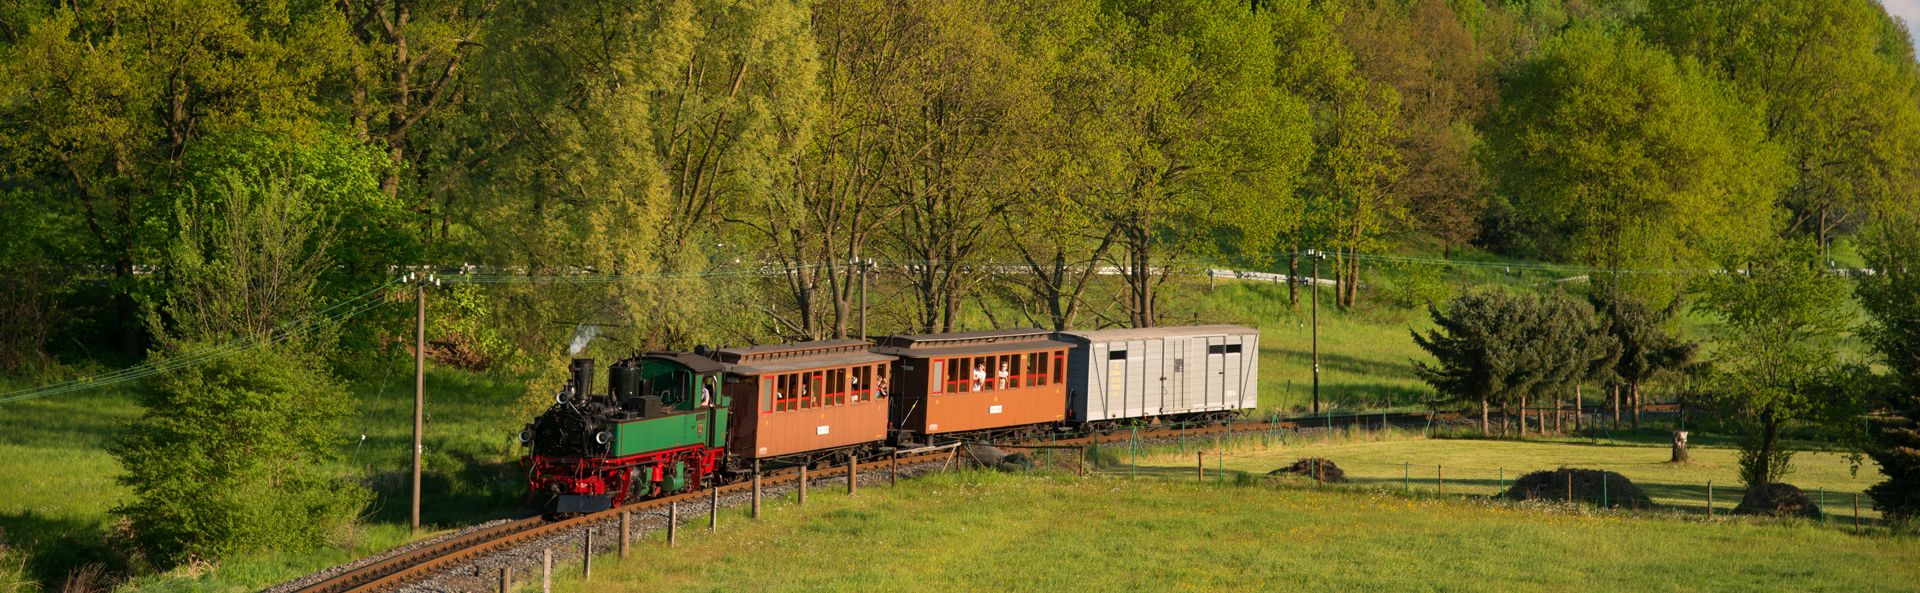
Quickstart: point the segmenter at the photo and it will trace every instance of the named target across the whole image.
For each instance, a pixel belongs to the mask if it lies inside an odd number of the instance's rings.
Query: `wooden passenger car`
[[[1047,332],[1036,328],[883,337],[874,351],[898,357],[891,414],[896,430],[903,432],[903,441],[953,433],[989,430],[1060,421],[1064,417],[1065,399],[1064,379],[1067,344],[1049,339]]]
[[[884,441],[888,419],[886,386],[893,358],[873,352],[869,343],[857,340],[835,340],[725,349],[716,353],[719,361],[728,366],[725,390],[735,403],[730,448],[739,459],[762,459],[821,451]]]

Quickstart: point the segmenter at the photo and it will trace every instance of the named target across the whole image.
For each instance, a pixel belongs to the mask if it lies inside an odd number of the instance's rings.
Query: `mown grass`
[[[1735,449],[1692,445],[1689,464],[1671,464],[1669,447],[1613,441],[1603,444],[1564,441],[1445,439],[1422,438],[1418,432],[1390,431],[1386,433],[1338,433],[1325,437],[1291,440],[1243,438],[1221,444],[1211,440],[1193,443],[1177,451],[1164,446],[1151,448],[1138,457],[1139,469],[1126,466],[1135,462],[1123,445],[1107,452],[1116,463],[1103,471],[1193,477],[1196,451],[1202,452],[1209,476],[1223,466],[1228,471],[1262,475],[1303,458],[1318,457],[1333,461],[1355,486],[1433,492],[1442,480],[1446,495],[1490,496],[1502,491],[1524,473],[1567,467],[1616,471],[1633,482],[1657,504],[1676,511],[1705,513],[1709,483],[1714,484],[1714,507],[1723,514],[1737,504],[1741,495]],[[1857,466],[1849,454],[1809,450],[1795,455],[1793,472],[1785,480],[1805,490],[1818,504],[1823,496],[1832,521],[1851,518],[1853,497],[1884,478],[1870,461]],[[1866,496],[1859,496],[1861,516],[1869,521],[1881,517]]]
[[[729,514],[716,534],[689,528],[677,548],[667,549],[656,532],[640,543],[634,559],[601,559],[589,584],[572,568],[556,571],[557,592],[762,591],[1920,591],[1920,548],[1909,538],[1852,535],[1840,530],[1779,521],[1705,523],[1698,521],[1549,510],[1480,502],[1278,485],[1257,480],[1197,484],[1175,480],[959,472],[919,478],[892,489],[871,488],[852,498],[837,494],[814,496],[805,508],[776,500],[758,523]],[[538,590],[538,573],[519,577],[520,591]]]

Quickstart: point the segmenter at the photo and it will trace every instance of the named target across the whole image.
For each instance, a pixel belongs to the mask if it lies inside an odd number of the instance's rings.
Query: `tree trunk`
[[[1528,398],[1523,395],[1520,399],[1518,425],[1519,436],[1523,438],[1528,435]]]
[[[1480,399],[1480,427],[1483,435],[1490,435],[1489,404],[1487,398],[1483,395]]]
[[[1640,426],[1641,419],[1642,403],[1640,387],[1638,381],[1630,383],[1631,402],[1632,414],[1632,427],[1637,430]]]
[[[1581,384],[1575,383],[1575,395],[1572,402],[1572,406],[1573,428],[1576,433],[1581,430],[1582,414],[1582,403],[1583,397]]]
[[[1288,286],[1289,306],[1293,309],[1297,309],[1299,304],[1298,286],[1299,286],[1299,255],[1297,246],[1293,253],[1289,255],[1288,266]]]
[[[1621,414],[1620,387],[1617,382],[1611,385],[1612,424],[1613,429],[1617,430],[1620,428]]]
[[[1670,463],[1686,463],[1690,462],[1688,446],[1688,433],[1684,431],[1674,431],[1672,441]]]

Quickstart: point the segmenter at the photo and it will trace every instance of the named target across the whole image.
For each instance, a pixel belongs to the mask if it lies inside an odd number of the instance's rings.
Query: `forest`
[[[1334,309],[1364,309],[1387,297],[1448,323],[1470,313],[1442,290],[1386,295],[1374,277],[1398,258],[1554,263],[1616,300],[1466,296],[1545,318],[1630,308],[1655,327],[1686,303],[1742,332],[1755,357],[1727,362],[1751,376],[1780,368],[1767,345],[1837,333],[1821,310],[1875,316],[1868,340],[1888,357],[1920,350],[1906,265],[1920,249],[1920,69],[1909,28],[1874,0],[1093,0],[1089,1],[703,0],[125,0],[113,2],[0,1],[0,387],[0,403],[42,386],[139,367],[148,417],[112,446],[141,497],[113,511],[142,529],[144,560],[158,569],[262,546],[308,546],[360,512],[370,493],[332,489],[339,419],[352,411],[347,386],[411,357],[414,297],[427,294],[435,365],[536,377],[512,388],[528,408],[550,400],[568,356],[726,345],[1005,327],[1143,327],[1200,320],[1178,295],[1212,266],[1329,279]],[[234,459],[168,454],[233,421],[188,410],[261,409],[254,450],[273,453],[276,496],[231,505],[305,509],[303,516],[233,524],[164,501],[226,497],[175,477],[227,467]],[[1893,382],[1920,394],[1918,359],[1892,362]],[[1465,376],[1443,354],[1421,375],[1436,385]],[[1302,308],[1310,290],[1291,282],[1286,307]],[[418,294],[401,282],[430,276],[441,284]],[[1799,377],[1779,380],[1784,393],[1817,388]],[[1482,320],[1490,341],[1517,338]],[[1561,368],[1561,383],[1591,377]]]

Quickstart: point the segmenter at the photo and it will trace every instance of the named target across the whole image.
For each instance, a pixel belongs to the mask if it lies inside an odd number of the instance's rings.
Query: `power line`
[[[398,279],[344,300],[283,326],[280,330],[264,335],[237,340],[182,356],[146,363],[107,373],[0,394],[0,403],[27,400],[131,382],[176,370],[207,363],[310,334],[321,328],[338,324],[384,303],[386,290],[398,283]]]

